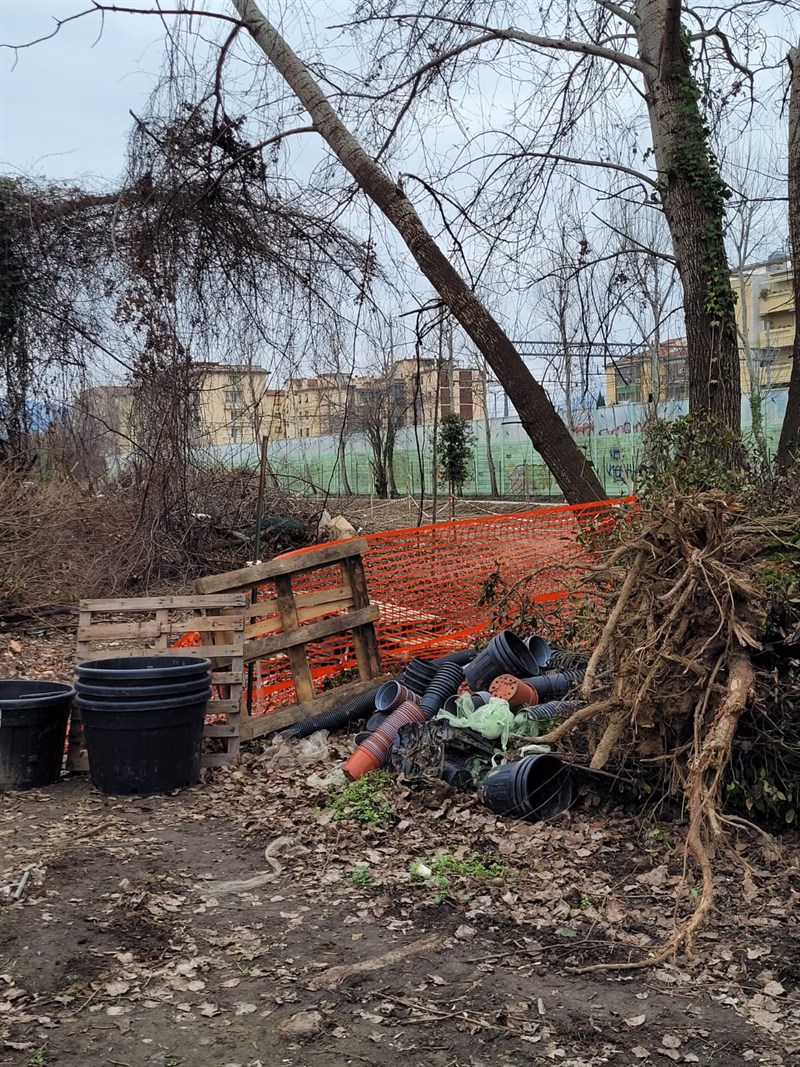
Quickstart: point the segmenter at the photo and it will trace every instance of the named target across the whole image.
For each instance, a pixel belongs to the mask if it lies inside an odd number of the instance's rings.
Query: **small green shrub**
[[[356,865],[346,876],[346,881],[353,885],[364,888],[372,886],[375,880],[367,865]]]
[[[428,863],[413,862],[410,866],[411,875],[425,882],[434,890],[433,902],[438,904],[450,900],[467,901],[471,894],[463,889],[463,884],[466,879],[493,879],[503,877],[507,874],[508,868],[500,862],[487,857],[477,856],[470,856],[460,859],[444,853]],[[462,888],[457,892],[457,885],[460,881]]]
[[[383,826],[394,816],[394,809],[384,795],[391,784],[391,777],[385,771],[373,771],[347,786],[339,793],[328,799],[324,807],[330,812],[333,821],[352,821]]]

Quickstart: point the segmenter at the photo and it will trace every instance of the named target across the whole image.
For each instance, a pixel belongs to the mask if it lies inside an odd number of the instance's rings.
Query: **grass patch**
[[[389,822],[394,814],[394,809],[384,795],[393,781],[386,772],[378,770],[366,775],[349,785],[339,793],[328,799],[323,808],[330,813],[333,821],[353,821],[376,825],[383,825]]]
[[[346,876],[346,881],[353,885],[364,888],[372,887],[375,880],[367,865],[357,865],[350,870]]]
[[[470,856],[460,859],[448,854],[443,854],[428,863],[413,862],[409,868],[413,877],[426,882],[434,891],[434,903],[442,903],[448,901],[466,901],[473,895],[465,889],[464,882],[468,879],[477,879],[490,880],[504,877],[508,872],[507,865],[485,856]]]

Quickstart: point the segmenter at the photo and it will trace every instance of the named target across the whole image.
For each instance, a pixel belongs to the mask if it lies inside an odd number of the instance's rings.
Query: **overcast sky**
[[[145,102],[160,66],[163,34],[156,19],[107,17],[102,42],[96,44],[100,23],[96,15],[63,27],[57,37],[16,53],[4,48],[0,53],[0,169],[5,172],[37,174],[64,180],[96,176],[112,182],[123,168],[125,144],[131,122],[129,111]],[[20,44],[51,32],[57,18],[65,18],[88,7],[82,0],[0,0],[0,40],[5,44]]]

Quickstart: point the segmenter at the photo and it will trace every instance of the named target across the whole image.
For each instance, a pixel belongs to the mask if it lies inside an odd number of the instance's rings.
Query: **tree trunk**
[[[384,467],[387,476],[388,490],[388,496],[395,500],[399,495],[396,483],[394,467],[394,456],[396,433],[396,429],[393,420],[394,416],[390,413],[386,431],[384,454]]]
[[[490,491],[493,499],[499,499],[499,491],[497,477],[492,448],[491,437],[491,425],[488,410],[488,386],[485,368],[479,368],[481,387],[481,397],[483,409],[484,431],[485,436],[487,465],[490,479]]]
[[[790,81],[788,175],[788,205],[789,227],[793,273],[793,293],[796,325],[793,345],[791,374],[785,414],[777,454],[777,463],[780,471],[787,472],[800,453],[800,330],[797,317],[800,306],[800,48],[791,48],[788,59],[791,74]]]
[[[553,474],[568,501],[574,503],[604,499],[605,494],[597,475],[573,440],[542,386],[535,380],[508,336],[451,264],[431,236],[410,201],[375,160],[368,155],[339,118],[308,69],[263,14],[255,0],[231,0],[248,32],[311,116],[315,128],[346,169],[397,230],[422,271],[494,371],[514,403],[527,434]]]
[[[343,494],[349,496],[353,495],[348,476],[346,462],[346,454],[344,436],[344,432],[342,429],[338,443],[338,463],[340,474],[340,484]]]
[[[739,360],[735,315],[735,299],[730,284],[723,232],[725,202],[729,194],[708,144],[708,131],[699,108],[700,92],[692,73],[690,47],[680,26],[681,4],[676,0],[636,0],[638,52],[645,65],[646,90],[655,159],[660,178],[662,202],[674,249],[683,291],[688,356],[689,404],[691,414],[716,417],[737,434],[741,424]]]

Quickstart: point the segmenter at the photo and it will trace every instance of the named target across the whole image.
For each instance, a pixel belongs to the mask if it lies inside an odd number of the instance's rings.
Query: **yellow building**
[[[643,350],[618,358],[608,363],[605,369],[606,386],[605,399],[607,404],[626,403],[654,403],[658,391],[658,402],[685,399],[688,395],[688,379],[686,357],[686,338],[678,338],[661,341],[657,361],[653,352]],[[658,390],[654,385],[658,375]]]
[[[286,438],[295,438],[339,433],[347,407],[347,402],[352,381],[347,374],[332,373],[311,377],[288,378],[282,391],[282,416],[284,421]]]
[[[782,252],[761,263],[747,265],[731,274],[731,285],[736,295],[736,318],[739,341],[741,386],[744,394],[749,395],[756,380],[761,389],[785,388],[790,380],[795,326],[792,265]],[[652,352],[644,350],[616,360],[606,367],[606,402],[610,404],[628,402],[644,403],[655,399],[654,380],[656,371]],[[688,388],[685,338],[667,340],[661,344],[657,362],[660,401],[686,398]]]
[[[742,389],[747,392],[756,375],[762,388],[778,388],[787,386],[790,378],[795,326],[795,314],[793,290],[793,273],[790,261],[781,253],[777,253],[765,262],[746,266],[732,275],[731,282],[737,297],[736,314],[742,363]]]
[[[215,446],[256,443],[265,436],[272,440],[286,437],[282,391],[268,388],[268,375],[263,369],[252,365],[229,365],[212,362],[198,362],[193,365],[193,399],[196,427],[196,440],[199,445]]]
[[[385,374],[351,376],[339,373],[288,379],[284,387],[283,413],[287,438],[339,434],[346,421],[351,428],[358,428],[360,418],[371,415],[376,418],[387,417],[390,409],[395,427],[413,425],[416,410],[418,421],[432,421],[437,397],[437,377],[439,414],[457,413],[469,420],[482,418],[484,413],[484,392],[479,371],[475,368],[443,367],[437,372],[435,359],[400,359],[389,365]]]
[[[266,371],[251,365],[227,365],[214,362],[198,362],[192,366],[191,397],[193,415],[192,444],[197,448],[253,444],[265,436],[272,440],[286,437],[283,411],[283,395],[280,390],[269,388]],[[102,385],[84,391],[75,403],[76,419],[98,439],[98,447],[104,456],[125,454],[131,451],[135,435],[134,422],[135,389],[129,385]]]

